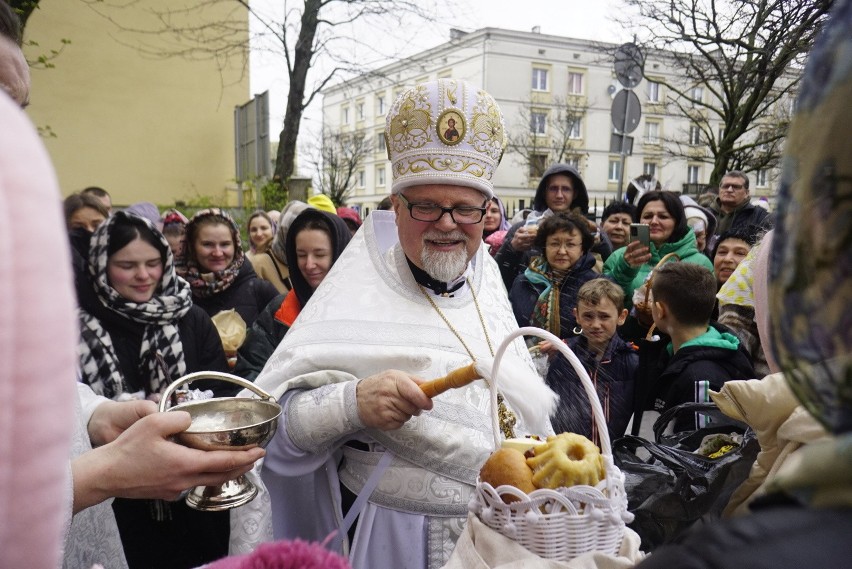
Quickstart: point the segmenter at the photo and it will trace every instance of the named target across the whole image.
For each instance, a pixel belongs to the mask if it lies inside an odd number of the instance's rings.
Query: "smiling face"
[[[160,252],[150,244],[138,237],[109,257],[107,264],[107,273],[108,281],[114,290],[124,298],[133,302],[140,303],[148,302],[154,295],[158,287],[163,274],[163,264]]]
[[[262,249],[272,241],[273,237],[273,230],[271,225],[265,217],[261,216],[256,216],[251,221],[249,225],[249,235],[251,242],[256,249]]]
[[[730,237],[719,243],[717,247],[713,262],[714,266],[714,271],[719,285],[723,284],[729,279],[733,272],[751,250],[751,246],[741,239]]]
[[[484,222],[484,231],[488,232],[492,232],[499,229],[502,218],[501,212],[498,204],[492,200],[488,202]]]
[[[659,248],[671,237],[676,224],[675,220],[665,207],[665,203],[661,200],[652,200],[645,205],[640,216],[640,222],[649,225],[650,240]]]
[[[235,253],[235,247],[230,228],[227,224],[220,223],[206,224],[198,228],[197,234],[192,245],[198,265],[204,272],[216,272],[226,269],[234,259]]]
[[[401,247],[409,260],[432,277],[444,282],[449,282],[462,274],[480,246],[482,239],[484,225],[483,221],[473,224],[456,224],[447,212],[434,222],[424,222],[413,219],[409,210],[397,195],[392,195],[392,202],[395,213]],[[485,198],[479,191],[465,187],[439,184],[411,187],[404,191],[405,197],[410,204],[431,204],[443,207],[484,207]]]
[[[630,225],[632,221],[631,215],[627,213],[615,213],[610,215],[603,221],[602,226],[608,237],[609,237],[614,249],[626,246],[628,242]]]
[[[332,245],[331,240],[327,232],[317,229],[304,229],[295,236],[295,247],[298,268],[312,289],[316,289],[328,273],[332,265]]]
[[[561,271],[569,270],[580,258],[583,254],[582,247],[582,236],[579,231],[574,230],[570,231],[560,230],[548,236],[545,242],[545,256],[549,266],[553,269]]]

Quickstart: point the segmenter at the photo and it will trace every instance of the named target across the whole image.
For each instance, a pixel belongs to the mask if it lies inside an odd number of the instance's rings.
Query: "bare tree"
[[[529,186],[537,183],[549,165],[578,159],[584,154],[577,144],[581,138],[582,123],[587,107],[575,98],[570,97],[554,97],[551,103],[542,104],[532,101],[525,102],[518,111],[514,126],[508,133],[508,149],[516,154],[516,162],[525,168]]]
[[[669,141],[665,148],[669,154],[713,164],[710,184],[717,184],[728,169],[752,171],[776,165],[789,114],[785,111],[796,92],[802,63],[822,27],[832,2],[828,0],[623,0],[630,10],[625,13],[621,24],[635,32],[646,49],[656,50],[674,70],[671,81],[658,76],[649,79],[662,84],[668,92],[667,103],[671,110],[688,118],[694,128]],[[696,138],[710,153],[697,151]]]
[[[324,129],[317,145],[307,150],[308,160],[315,168],[317,173],[316,184],[321,193],[327,195],[337,207],[345,204],[357,181],[357,177],[362,169],[368,155],[372,150],[372,139],[366,136],[365,131],[345,132],[328,129]]]
[[[283,18],[259,12],[249,0],[198,0],[187,7],[150,12],[158,18],[160,25],[147,29],[124,25],[119,28],[140,33],[180,38],[171,49],[153,48],[151,55],[228,58],[235,56],[247,60],[246,36],[249,23],[236,18],[225,21],[203,16],[214,12],[229,4],[247,12],[259,22],[262,31],[253,39],[265,42],[267,49],[283,57],[289,80],[287,101],[276,158],[274,178],[284,192],[294,173],[298,140],[303,114],[324,88],[334,79],[356,75],[396,57],[392,40],[402,40],[407,44],[415,30],[420,33],[443,20],[452,21],[452,7],[443,10],[448,14],[438,19],[436,3],[416,0],[281,0]],[[117,21],[102,8],[111,0],[82,0],[111,21]],[[140,0],[121,0],[126,4]]]

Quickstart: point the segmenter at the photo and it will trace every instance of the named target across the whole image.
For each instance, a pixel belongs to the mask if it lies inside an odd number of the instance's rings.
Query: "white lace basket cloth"
[[[586,552],[597,551],[609,554],[616,554],[621,544],[626,523],[632,521],[633,515],[627,511],[627,498],[624,487],[624,476],[614,464],[607,428],[601,428],[601,448],[606,476],[597,486],[579,485],[555,490],[539,489],[527,494],[512,486],[501,486],[496,489],[489,484],[479,481],[468,508],[488,527],[517,542],[541,557],[561,561],[568,561]],[[527,327],[514,332],[505,338],[496,352],[491,377],[496,378],[502,357],[509,344],[519,336],[537,336],[553,343],[572,365],[580,378],[591,402],[594,419],[598,425],[606,425],[602,408],[591,379],[574,353],[557,337],[542,329]],[[493,380],[490,384],[495,450],[501,447],[501,436],[497,416],[497,387]],[[508,504],[502,501],[501,495],[515,495],[519,500]]]

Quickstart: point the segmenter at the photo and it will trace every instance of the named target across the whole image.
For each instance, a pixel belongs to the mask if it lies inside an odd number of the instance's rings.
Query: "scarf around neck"
[[[242,249],[239,229],[232,217],[226,212],[218,208],[209,208],[200,211],[195,214],[187,225],[187,232],[181,264],[177,266],[178,274],[188,282],[192,290],[193,295],[202,298],[208,298],[227,289],[233,284],[245,261],[245,257]],[[216,217],[220,221],[229,226],[234,245],[234,257],[230,265],[221,271],[209,272],[202,272],[194,255],[190,253],[193,247],[192,242],[195,238],[198,221],[205,217]]]
[[[541,284],[545,287],[536,301],[530,320],[530,325],[544,329],[561,338],[560,287],[568,271],[556,271],[551,269],[542,255],[533,258],[524,274],[528,281],[533,284]]]
[[[140,376],[149,380],[145,387],[146,394],[157,393],[170,382],[186,373],[183,349],[178,329],[179,320],[192,308],[190,286],[176,275],[172,253],[165,238],[149,221],[129,213],[119,211],[106,220],[91,237],[88,269],[97,299],[105,308],[122,317],[144,326],[140,351]],[[167,256],[160,285],[152,298],[144,303],[133,302],[119,295],[109,283],[107,273],[108,257],[107,253],[111,231],[116,224],[126,223],[130,218],[142,220],[160,240]],[[97,317],[80,308],[78,313],[81,329],[79,348],[83,382],[89,384],[95,392],[114,399],[129,389],[124,379],[112,339]]]

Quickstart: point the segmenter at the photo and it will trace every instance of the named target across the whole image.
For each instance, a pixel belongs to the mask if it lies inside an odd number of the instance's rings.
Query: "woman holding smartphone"
[[[643,284],[651,271],[664,256],[675,252],[681,261],[699,264],[713,271],[713,263],[698,250],[694,232],[687,224],[684,208],[677,194],[666,191],[652,191],[643,195],[638,203],[634,220],[638,223],[648,226],[649,244],[644,244],[638,240],[633,240],[625,247],[614,251],[604,265],[604,275],[608,276],[625,290],[625,306],[629,308],[633,305],[633,291]],[[640,322],[646,330],[652,322],[643,322],[639,313]]]

